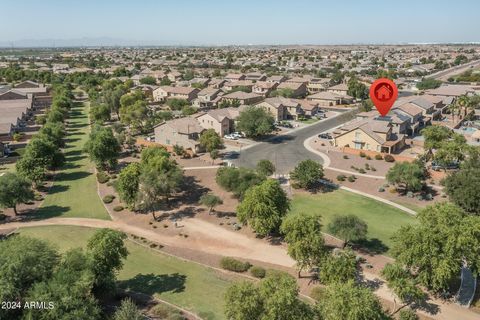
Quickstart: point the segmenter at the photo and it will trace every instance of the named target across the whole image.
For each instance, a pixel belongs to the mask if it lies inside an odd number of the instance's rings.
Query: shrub
[[[365,169],[361,168],[358,170],[359,173],[364,174],[366,173]]]
[[[112,209],[116,212],[119,212],[124,210],[124,207],[120,205],[116,206]]]
[[[414,196],[414,195],[412,191],[408,191],[406,196],[409,198],[413,198]]]
[[[371,156],[367,155],[366,158],[366,160],[372,160]]]
[[[375,157],[376,160],[383,160],[383,159],[382,155],[378,154],[376,154]]]
[[[348,155],[343,155],[343,159],[349,159]]]
[[[105,184],[110,187],[114,185],[114,182],[113,181],[109,181]]]
[[[99,172],[98,172],[96,176],[97,176],[97,178],[98,182],[102,184],[107,183],[110,179],[110,178],[105,172],[101,171]]]
[[[433,200],[433,197],[431,193],[429,193],[425,195],[425,200],[429,201]]]
[[[338,181],[345,181],[346,177],[345,175],[338,175],[337,178]]]
[[[386,190],[382,187],[379,187],[378,190],[378,192],[383,192]]]
[[[387,154],[384,156],[384,160],[387,162],[394,162],[395,160],[396,159],[392,156],[393,155]]]
[[[0,221],[4,221],[7,217],[5,214],[1,213],[0,214]]]
[[[244,262],[230,257],[223,257],[220,262],[220,265],[223,269],[236,272],[244,272],[248,270],[249,270],[252,265],[248,262]]]
[[[348,179],[349,182],[355,182],[355,177],[353,176],[349,176]]]
[[[266,274],[266,270],[263,268],[259,266],[254,266],[250,268],[250,272],[252,275],[253,276],[257,278],[264,278]]]
[[[363,158],[367,156],[366,155],[364,152],[361,152],[360,151],[359,156]]]
[[[179,310],[174,309],[174,308],[164,304],[158,304],[156,305],[150,309],[150,313],[156,317],[156,318],[173,320],[174,319],[184,319]]]
[[[39,193],[35,193],[34,196],[34,200],[37,201],[42,201],[44,199],[43,195]]]
[[[365,165],[365,168],[366,170],[370,170],[370,166],[367,162]]]
[[[389,193],[392,193],[393,194],[397,192],[397,189],[394,187],[393,187],[389,189]]]
[[[104,198],[103,196],[103,202],[107,204],[112,203],[115,198],[115,196],[110,194],[108,196],[107,194]]]
[[[372,166],[370,166],[370,170],[372,171],[376,171],[376,168]]]
[[[415,312],[411,309],[404,309],[400,311],[398,320],[415,320],[419,319]]]

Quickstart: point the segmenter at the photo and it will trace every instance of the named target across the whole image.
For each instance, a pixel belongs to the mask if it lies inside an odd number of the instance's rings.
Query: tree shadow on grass
[[[84,171],[76,171],[72,172],[68,172],[70,173],[63,172],[58,174],[57,179],[59,181],[72,181],[82,179],[92,175],[92,173]]]
[[[26,220],[40,220],[48,218],[58,217],[67,212],[71,209],[69,206],[65,206],[51,205],[52,206],[47,206],[38,208],[35,213],[26,217]]]
[[[81,156],[72,156],[66,157],[66,160],[70,162],[73,162],[85,159],[86,158],[88,157],[84,155],[79,155]]]
[[[71,156],[76,156],[81,155],[84,153],[80,150],[71,150],[64,153],[64,154],[66,157]]]
[[[389,247],[382,242],[382,241],[377,238],[371,238],[369,239],[364,240],[360,241],[357,241],[354,245],[355,249],[365,254],[371,255],[378,254],[382,254],[388,251]]]
[[[185,289],[186,275],[181,274],[177,273],[171,274],[164,274],[160,275],[149,273],[151,274],[138,274],[134,277],[130,279],[122,281],[119,281],[119,285],[122,289],[145,293],[151,295],[156,294],[160,294],[166,292],[179,293],[184,292]]]
[[[61,185],[55,184],[49,189],[48,194],[54,194],[63,192],[67,191],[70,187],[67,185]]]

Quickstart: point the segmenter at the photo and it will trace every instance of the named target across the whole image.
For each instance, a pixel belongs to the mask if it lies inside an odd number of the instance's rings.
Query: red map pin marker
[[[387,115],[389,111],[398,97],[398,90],[395,84],[392,80],[385,78],[380,78],[373,83],[370,88],[370,97],[372,101],[379,113],[383,116]]]

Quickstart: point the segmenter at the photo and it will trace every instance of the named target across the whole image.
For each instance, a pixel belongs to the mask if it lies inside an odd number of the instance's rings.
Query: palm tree
[[[467,110],[470,109],[471,105],[471,102],[469,97],[465,95],[463,95],[459,97],[455,103],[458,105],[458,113],[461,117],[462,118],[467,114]]]

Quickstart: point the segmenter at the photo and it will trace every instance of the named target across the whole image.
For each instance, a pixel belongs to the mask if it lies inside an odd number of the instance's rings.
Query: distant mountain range
[[[98,37],[94,38],[88,37],[83,38],[63,39],[27,39],[7,41],[0,41],[0,48],[41,48],[64,47],[112,47],[119,46],[123,47],[134,46],[230,46],[234,44],[212,43],[176,43],[172,41],[156,41],[134,40],[106,37]],[[416,45],[439,44],[439,43],[430,42],[422,43],[359,43],[331,44],[334,45],[402,45],[412,44]],[[285,45],[289,46],[302,45],[330,45],[328,44],[275,44],[257,44],[253,46],[262,46],[277,45],[281,46]],[[480,44],[480,42],[467,42],[465,43],[444,43],[447,44]],[[239,46],[247,46],[251,44],[235,44]]]

